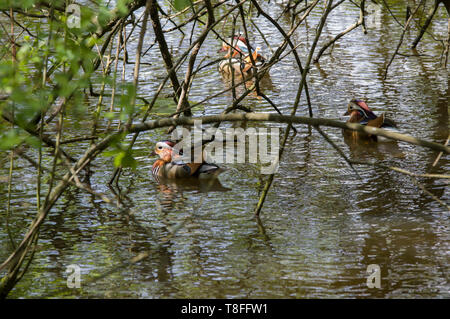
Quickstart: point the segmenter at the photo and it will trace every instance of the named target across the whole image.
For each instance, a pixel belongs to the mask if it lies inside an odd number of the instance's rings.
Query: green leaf
[[[18,131],[14,129],[10,129],[12,130],[9,130],[1,136],[0,137],[0,150],[6,150],[11,149],[23,142],[23,137],[19,135]]]
[[[114,166],[116,167],[120,167],[122,165],[122,161],[125,156],[126,156],[126,152],[123,151],[119,153],[115,156],[114,161]]]
[[[105,118],[111,120],[115,118],[116,117],[116,113],[112,112],[106,112],[104,115]]]
[[[181,11],[190,5],[191,5],[191,1],[189,0],[174,0],[173,3],[174,8],[178,11]]]
[[[117,9],[120,11],[118,12],[124,16],[128,14],[129,9],[128,8],[128,4],[132,1],[128,0],[121,0],[117,1]]]
[[[25,138],[26,143],[35,148],[39,148],[41,144],[40,140],[37,137],[33,136],[29,136]]]
[[[132,155],[131,152],[126,152],[126,154],[122,159],[122,167],[129,167],[133,169],[136,169],[137,165],[137,162]]]
[[[116,155],[122,151],[119,149],[111,149],[113,150],[104,151],[102,154],[102,156],[107,157],[115,156]]]
[[[119,166],[126,167],[130,167],[134,169],[135,169],[137,165],[137,161],[133,158],[131,151],[122,151],[114,157],[114,165],[117,167],[121,167]]]

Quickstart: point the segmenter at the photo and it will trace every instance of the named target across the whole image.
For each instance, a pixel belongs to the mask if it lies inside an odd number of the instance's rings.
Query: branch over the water
[[[387,138],[421,146],[449,154],[450,152],[450,147],[434,142],[428,141],[405,134],[394,132],[387,130],[358,124],[352,123],[348,123],[332,119],[314,118],[298,116],[289,116],[272,113],[236,113],[234,114],[226,114],[197,117],[181,117],[176,119],[172,118],[168,118],[135,124],[130,126],[127,131],[130,133],[145,131],[163,127],[182,125],[194,125],[194,122],[199,121],[203,124],[209,124],[219,122],[252,121],[269,122],[286,123],[333,127],[352,130],[368,134],[386,137]]]

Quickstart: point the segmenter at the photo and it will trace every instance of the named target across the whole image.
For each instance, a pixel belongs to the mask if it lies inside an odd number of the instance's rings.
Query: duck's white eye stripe
[[[368,117],[368,116],[364,109],[359,106],[356,108],[363,113],[364,117]]]
[[[240,48],[242,50],[246,52],[248,52],[248,50],[247,46],[243,41],[239,40],[238,40],[236,44],[236,46]]]
[[[169,149],[172,148],[170,145],[164,142],[160,142],[160,145],[162,145],[162,147],[169,148]]]

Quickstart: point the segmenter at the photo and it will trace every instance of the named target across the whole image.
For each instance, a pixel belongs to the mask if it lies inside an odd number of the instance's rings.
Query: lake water
[[[158,184],[151,175],[151,166],[155,158],[150,156],[156,142],[168,137],[163,129],[140,134],[134,147],[138,168],[125,170],[119,182],[121,200],[132,212],[117,209],[76,188],[69,188],[60,198],[41,228],[38,250],[27,273],[10,294],[10,298],[58,297],[71,298],[228,298],[449,298],[449,211],[426,194],[406,175],[373,166],[357,166],[358,177],[333,148],[313,129],[297,124],[297,134],[290,138],[259,220],[252,216],[265,180],[257,164],[221,164],[226,170],[213,187],[188,183]],[[366,36],[359,27],[336,43],[331,55],[324,55],[318,64],[313,64],[308,80],[314,116],[342,120],[348,101],[353,98],[365,98],[377,115],[383,112],[397,123],[400,131],[428,140],[444,143],[449,133],[449,71],[440,64],[442,45],[426,35],[418,47],[419,56],[397,56],[390,67],[387,79],[383,80],[384,71],[400,39],[401,29],[384,9],[377,20],[370,24]],[[387,142],[364,146],[346,142],[338,129],[322,128],[352,160],[381,163],[419,173],[449,173],[449,156],[443,156],[435,168],[431,168],[438,152],[404,143]],[[25,160],[16,158],[13,176],[12,211],[9,221],[11,235],[18,243],[35,215],[36,170]],[[263,92],[274,101],[284,114],[291,113],[300,77],[293,55],[289,55],[272,68],[262,87]],[[166,74],[156,46],[142,58],[153,65],[142,65],[138,94],[150,99]],[[214,64],[196,75],[188,100],[197,102],[224,89],[226,85]],[[332,12],[325,27],[317,51],[325,41],[358,20],[359,12],[351,3],[345,3]],[[303,64],[314,37],[321,12],[317,8],[293,37]],[[114,168],[110,157],[98,156],[89,181],[92,188],[113,197],[107,185]],[[218,114],[233,102],[229,91],[193,110],[195,116]],[[450,197],[448,184],[443,180],[419,178],[419,182],[448,205]],[[253,18],[274,49],[284,40],[269,22],[254,13]],[[211,35],[207,38],[198,58],[206,63],[219,57],[220,41]],[[5,152],[0,161],[0,207],[6,207],[7,195],[8,157]],[[429,30],[437,38],[445,39],[447,30],[447,13],[441,8]],[[66,267],[72,264],[81,266],[81,289],[66,289]],[[94,282],[89,281],[144,251],[150,251],[150,257],[134,265],[125,267]],[[92,120],[89,113],[80,127],[65,121],[66,134],[75,136],[90,135]],[[375,263],[381,268],[381,288],[369,289],[366,284],[367,266]],[[258,112],[274,112],[268,102],[250,94],[241,104]],[[0,225],[0,259],[4,260],[12,251],[6,226],[3,221]],[[181,42],[177,33],[168,33],[167,38],[175,56],[189,46],[189,36]],[[249,26],[251,41],[270,57],[270,50],[254,27]],[[394,14],[404,21],[405,6],[390,0]],[[290,23],[289,15],[282,15],[277,21],[288,31]],[[308,116],[304,93],[297,114]],[[75,158],[83,153],[80,147],[64,146]],[[149,24],[144,50],[155,41]],[[286,127],[278,124],[249,123],[247,127]],[[410,44],[416,35],[416,29],[406,33],[404,43]],[[281,7],[271,4],[271,16],[278,17],[282,11]],[[161,106],[151,116],[152,120],[169,111]],[[229,36],[231,29],[220,24],[215,30]],[[137,42],[136,32],[128,48],[130,57]],[[28,154],[36,160],[38,152],[29,150]],[[94,110],[97,99],[92,97],[90,110]],[[404,45],[399,53],[412,54]],[[126,79],[132,82],[132,65]],[[162,95],[172,93],[172,88],[166,88]],[[180,222],[183,226],[170,235]],[[49,157],[43,163],[50,167]],[[105,109],[110,106],[106,98]]]

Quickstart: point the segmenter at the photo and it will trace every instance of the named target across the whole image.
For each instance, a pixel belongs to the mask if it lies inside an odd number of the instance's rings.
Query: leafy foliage
[[[173,4],[174,8],[178,11],[182,11],[183,10],[187,7],[191,5],[192,5],[191,0],[173,0]]]
[[[79,27],[70,27],[68,20],[70,13],[64,11],[66,1],[56,1],[46,4],[37,5],[39,0],[22,0],[18,1],[7,1],[0,6],[8,12],[10,6],[21,11],[38,16],[36,17],[27,17],[29,33],[17,33],[14,42],[0,48],[0,97],[7,97],[0,100],[0,114],[7,114],[14,117],[15,126],[12,130],[8,125],[4,126],[0,135],[0,150],[12,149],[22,143],[32,143],[36,146],[34,139],[26,138],[25,129],[36,129],[41,114],[48,116],[52,109],[64,102],[64,116],[76,124],[84,118],[87,112],[86,92],[96,86],[99,81],[111,85],[110,76],[99,78],[96,67],[102,64],[98,61],[98,51],[105,43],[105,38],[97,37],[96,32],[109,23],[114,16],[125,17],[129,11],[128,7],[132,0],[118,0],[115,8],[110,6],[108,1],[99,1],[94,5],[79,5],[81,17]],[[136,91],[132,83],[125,82],[117,91],[121,93],[116,103],[121,105],[121,111],[116,117],[125,122],[132,115],[135,109],[132,101]],[[0,35],[1,39],[10,39],[7,28],[1,28]],[[121,162],[132,165],[133,161],[129,159],[130,154],[121,155]],[[109,112],[105,117],[113,118]],[[16,13],[16,18],[21,19],[20,15]]]

